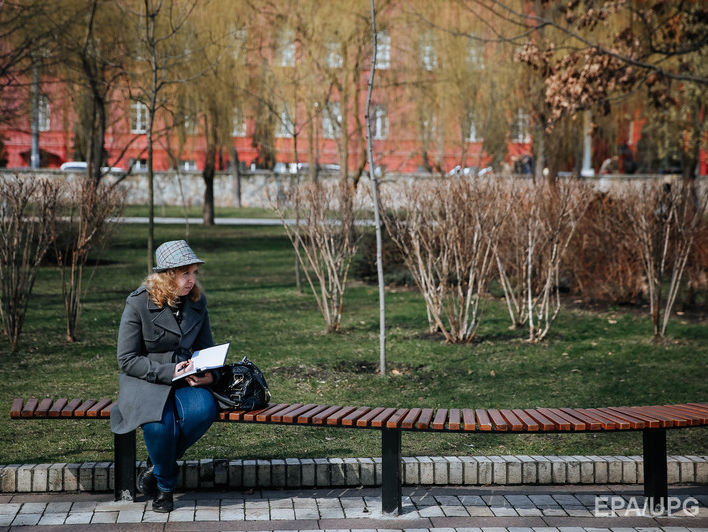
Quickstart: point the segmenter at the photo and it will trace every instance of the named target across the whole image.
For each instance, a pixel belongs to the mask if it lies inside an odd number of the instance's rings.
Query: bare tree
[[[24,179],[17,176],[0,178],[0,317],[3,329],[8,338],[12,352],[16,351],[37,272],[49,246],[55,217],[55,209],[60,189],[58,182],[45,179],[34,178]]]
[[[356,214],[359,210],[354,199],[349,185],[345,183],[330,185],[316,182],[302,184],[287,191],[287,207],[298,206],[301,223],[296,225],[289,224],[285,218],[286,206],[271,197],[271,204],[281,217],[287,235],[294,247],[304,273],[326,323],[328,332],[340,330],[343,307],[343,299],[347,284],[350,266],[357,249],[357,239],[354,224]]]
[[[405,188],[399,214],[384,216],[388,233],[402,252],[405,262],[425,300],[431,334],[440,331],[448,343],[469,343],[474,339],[481,320],[481,300],[491,275],[500,226],[512,206],[499,201],[503,198],[500,187],[494,183],[479,179],[454,178],[449,180],[420,181]]]
[[[637,254],[641,256],[647,282],[654,337],[664,337],[684,272],[696,238],[705,223],[704,217],[708,195],[704,190],[696,201],[694,188],[684,181],[669,183],[651,183],[639,185],[638,189],[633,185],[624,186],[620,193],[627,210],[629,225],[626,229],[635,239]]]
[[[122,191],[105,184],[96,184],[92,179],[81,179],[71,182],[59,206],[62,217],[56,224],[52,237],[53,244],[61,274],[62,288],[65,309],[66,341],[71,343],[76,340],[81,311],[81,300],[85,293],[84,278],[84,268],[88,260],[89,252],[102,244],[116,225],[108,222],[109,218],[118,217],[122,210]]]
[[[535,185],[508,181],[507,186],[513,186],[520,190],[506,196],[514,201],[510,214],[502,229],[494,253],[502,288],[504,292],[513,327],[528,324],[530,342],[538,342],[545,338],[561,307],[560,292],[560,266],[579,221],[588,203],[589,189],[582,184],[563,181],[556,183],[547,182]]]

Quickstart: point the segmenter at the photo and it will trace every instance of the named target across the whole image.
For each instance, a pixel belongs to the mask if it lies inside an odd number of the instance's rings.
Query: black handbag
[[[220,378],[210,388],[212,393],[215,398],[220,409],[225,410],[237,409],[242,410],[253,410],[265,407],[270,400],[271,396],[265,377],[258,367],[244,356],[240,362],[219,368]]]

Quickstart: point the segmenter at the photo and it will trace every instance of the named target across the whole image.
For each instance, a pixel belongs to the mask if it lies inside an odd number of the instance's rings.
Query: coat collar
[[[147,302],[147,307],[154,315],[152,319],[153,324],[171,332],[179,336],[187,336],[191,330],[204,320],[205,306],[202,299],[195,302],[187,298],[185,302],[184,315],[180,328],[170,308],[166,305],[162,307],[158,306],[148,297]]]
[[[181,326],[182,334],[185,336],[189,334],[192,329],[204,320],[205,306],[202,299],[195,301],[191,301],[188,297],[185,303],[184,314]]]
[[[157,305],[148,297],[147,305],[148,309],[152,314],[152,323],[156,326],[171,332],[178,336],[182,336],[182,332],[174,317],[173,313],[167,305],[161,307]]]

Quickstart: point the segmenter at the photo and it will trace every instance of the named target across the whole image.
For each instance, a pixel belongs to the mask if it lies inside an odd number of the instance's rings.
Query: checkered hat
[[[169,269],[195,264],[202,264],[205,262],[198,258],[194,252],[184,240],[177,240],[175,241],[169,241],[162,244],[158,247],[155,253],[156,259],[156,265],[153,269],[154,272],[163,272]]]

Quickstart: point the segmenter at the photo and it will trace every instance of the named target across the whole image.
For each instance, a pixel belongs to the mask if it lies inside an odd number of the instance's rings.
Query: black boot
[[[154,467],[148,461],[148,468],[141,472],[139,476],[137,482],[139,491],[145,495],[150,496],[156,494],[157,490],[157,480],[154,474]]]
[[[173,492],[164,492],[159,490],[153,501],[152,508],[153,512],[166,513],[170,512],[174,509],[173,496]]]

